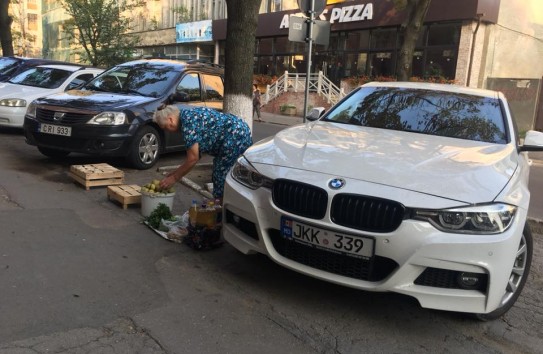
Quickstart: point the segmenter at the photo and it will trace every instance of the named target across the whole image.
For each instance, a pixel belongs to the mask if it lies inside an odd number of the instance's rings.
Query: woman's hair
[[[161,109],[160,108],[154,113],[153,117],[153,121],[159,125],[162,126],[166,121],[169,116],[173,114],[177,116],[178,117],[180,112],[179,108],[177,106],[173,105],[168,105]]]

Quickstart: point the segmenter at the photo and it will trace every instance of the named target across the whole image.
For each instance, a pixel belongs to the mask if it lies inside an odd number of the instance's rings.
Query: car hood
[[[70,90],[68,91],[49,96],[39,101],[38,103],[64,107],[84,109],[100,111],[116,109],[120,110],[153,101],[157,100],[157,98],[128,94],[119,94],[107,92],[103,92],[82,90]]]
[[[317,122],[295,126],[280,132],[272,138],[258,143],[245,153],[246,158],[253,164],[267,164],[322,173],[347,179],[354,179],[418,192],[472,204],[492,201],[509,181],[518,165],[518,155],[513,144],[502,145],[405,132],[332,123]]]
[[[48,89],[29,86],[8,83],[6,82],[4,83],[0,83],[0,99],[9,98],[15,98],[24,99],[29,102],[37,98],[55,93],[59,89]]]

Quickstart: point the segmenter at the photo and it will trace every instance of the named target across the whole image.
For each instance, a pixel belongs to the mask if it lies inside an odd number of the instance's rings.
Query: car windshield
[[[72,73],[73,72],[57,68],[41,67],[34,67],[19,74],[9,80],[10,83],[42,88],[51,89],[57,88],[63,84]]]
[[[11,58],[0,58],[0,75],[4,75],[8,74],[18,66],[19,60]]]
[[[507,137],[504,119],[498,99],[478,96],[441,91],[405,88],[383,87],[361,87],[333,110],[322,120],[378,128],[413,132],[425,134],[502,144],[507,143]]]
[[[161,66],[151,66],[143,64],[137,65],[125,66],[121,65],[111,69],[89,82],[85,87],[86,89],[98,91],[121,93],[135,94],[144,96],[157,97],[163,94],[172,84],[179,74],[179,70],[174,67],[165,65]]]

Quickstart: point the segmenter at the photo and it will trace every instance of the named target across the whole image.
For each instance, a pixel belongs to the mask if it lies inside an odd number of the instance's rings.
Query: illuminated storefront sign
[[[176,24],[176,43],[199,42],[212,41],[212,20],[205,20],[196,22]]]
[[[356,21],[373,20],[373,3],[369,3],[365,4],[350,5],[339,7],[335,7],[330,10],[326,8],[318,18],[319,20],[328,21],[332,24],[338,22],[336,23],[358,22]],[[289,27],[289,14],[285,14],[283,17],[279,28],[281,29]]]

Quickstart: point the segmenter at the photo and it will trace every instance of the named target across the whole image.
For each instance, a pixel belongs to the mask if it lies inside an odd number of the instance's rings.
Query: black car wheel
[[[159,134],[155,128],[151,126],[144,126],[136,133],[128,158],[129,162],[136,168],[142,170],[151,168],[157,161],[159,156],[161,140]]]
[[[49,148],[42,147],[38,147],[38,150],[44,155],[51,158],[62,158],[67,156],[71,153],[68,151],[66,151]]]
[[[516,256],[506,288],[499,307],[495,310],[486,314],[477,314],[476,317],[483,321],[495,320],[507,312],[514,304],[518,298],[526,282],[530,270],[533,250],[533,240],[530,228],[526,223],[523,233],[517,252]]]

